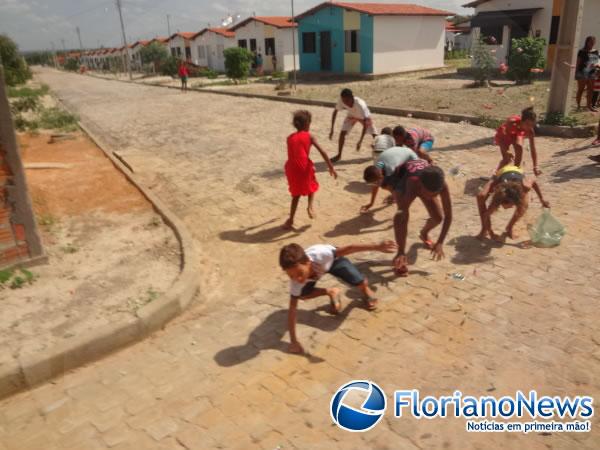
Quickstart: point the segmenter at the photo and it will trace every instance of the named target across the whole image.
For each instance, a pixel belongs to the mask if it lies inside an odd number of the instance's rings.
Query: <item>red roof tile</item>
[[[223,27],[213,27],[211,28],[206,28],[200,31],[194,35],[191,39],[194,39],[199,36],[209,31],[220,35],[227,38],[231,38],[235,37],[235,33],[227,28]]]
[[[455,13],[443,10],[435,9],[418,5],[410,4],[373,3],[357,3],[335,2],[325,2],[297,16],[296,19],[302,18],[306,16],[311,15],[322,8],[327,7],[335,6],[371,15],[387,15],[410,16],[454,16]]]
[[[249,23],[254,20],[277,28],[293,28],[298,24],[292,23],[292,16],[251,16],[239,23],[231,27],[230,30],[233,31]]]
[[[179,36],[187,40],[193,39],[194,37],[197,33],[195,32],[178,32],[173,34],[166,40],[171,40],[178,36]]]

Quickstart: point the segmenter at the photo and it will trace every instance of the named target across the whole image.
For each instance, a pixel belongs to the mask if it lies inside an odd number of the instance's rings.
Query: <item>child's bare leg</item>
[[[290,210],[290,216],[283,226],[284,229],[293,229],[294,218],[300,198],[300,196],[293,196],[292,198]]]
[[[512,158],[512,156],[510,153],[510,147],[505,145],[500,145],[501,156],[501,160],[496,170],[496,171],[507,165],[511,162]]]
[[[494,181],[490,179],[484,186],[477,196],[477,202],[481,223],[482,228],[480,232],[476,237],[482,240],[487,236],[488,232],[491,228],[491,224],[488,216],[487,215],[487,208],[486,203],[491,191]]]
[[[332,162],[336,162],[340,160],[342,156],[343,146],[344,148],[345,143],[345,139],[347,132],[345,131],[341,131],[339,136],[338,145],[338,154],[332,158],[331,159]]]
[[[423,242],[427,247],[432,247],[433,243],[429,239],[429,232],[441,223],[443,219],[440,202],[436,196],[434,199],[421,199],[428,212],[430,217],[427,220],[423,228],[420,233],[420,237]]]
[[[308,196],[308,206],[307,210],[309,218],[314,219],[316,218],[316,214],[314,212],[313,205],[314,197],[314,193],[313,193]]]
[[[308,295],[301,297],[302,300],[306,300],[322,296],[327,296],[330,298],[331,312],[332,314],[336,314],[340,312],[342,307],[340,295],[342,291],[338,288],[314,288]]]
[[[515,153],[514,164],[515,166],[520,167],[522,162],[523,150],[523,146],[518,144],[514,144]]]
[[[357,286],[362,293],[363,293],[364,299],[365,304],[368,310],[373,310],[377,308],[378,300],[375,293],[370,288],[366,279],[361,283],[361,284]]]

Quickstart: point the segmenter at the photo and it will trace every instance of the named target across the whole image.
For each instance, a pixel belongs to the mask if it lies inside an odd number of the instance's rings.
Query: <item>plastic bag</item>
[[[558,246],[560,243],[562,238],[566,233],[565,227],[551,214],[549,209],[545,209],[534,225],[528,226],[528,231],[533,245],[537,247],[543,247],[545,248]]]

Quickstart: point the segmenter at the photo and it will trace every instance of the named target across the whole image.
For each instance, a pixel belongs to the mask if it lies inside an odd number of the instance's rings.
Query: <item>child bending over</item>
[[[408,130],[401,126],[396,126],[393,131],[393,136],[398,146],[405,146],[413,150],[419,157],[419,158],[428,161],[431,165],[433,161],[428,153],[433,149],[434,142],[434,138],[430,131],[423,128],[415,127],[408,129]]]
[[[382,153],[390,148],[395,146],[395,141],[392,135],[392,130],[390,127],[386,127],[381,130],[381,134],[376,136],[374,140],[372,145],[373,149],[373,160],[375,164]]]
[[[537,152],[535,144],[535,129],[537,117],[532,106],[522,111],[521,117],[517,115],[509,117],[507,121],[496,130],[495,142],[500,148],[502,158],[498,166],[497,170],[502,168],[513,162],[514,166],[520,167],[522,163],[524,138],[529,138],[534,175],[539,176],[542,172],[538,167]],[[510,153],[510,146],[514,147],[515,155]]]
[[[505,209],[515,207],[516,209],[506,228],[506,235],[512,239],[517,238],[514,229],[514,225],[527,211],[529,202],[528,193],[532,189],[536,192],[543,207],[549,208],[550,204],[544,200],[538,184],[535,180],[526,178],[523,173],[522,169],[516,166],[509,165],[501,168],[491,180],[485,185],[477,196],[477,202],[482,225],[482,229],[477,238],[484,239],[488,236],[493,239],[498,240],[501,238],[493,232],[491,222],[491,215],[501,207]],[[492,200],[489,206],[486,205],[487,200],[492,194]]]
[[[393,253],[396,249],[395,243],[391,241],[385,241],[379,244],[363,245],[351,245],[337,248],[330,245],[316,245],[309,247],[305,250],[297,244],[290,244],[283,247],[280,252],[279,263],[290,279],[290,303],[288,317],[288,324],[291,342],[289,348],[291,353],[303,353],[303,349],[296,337],[296,313],[298,300],[306,300],[322,296],[329,296],[332,314],[340,313],[341,307],[341,292],[339,288],[317,288],[316,283],[324,274],[328,273],[345,282],[360,289],[364,295],[363,299],[368,310],[376,310],[377,302],[374,292],[370,288],[367,280],[360,272],[345,256],[358,252],[375,251],[387,253]]]

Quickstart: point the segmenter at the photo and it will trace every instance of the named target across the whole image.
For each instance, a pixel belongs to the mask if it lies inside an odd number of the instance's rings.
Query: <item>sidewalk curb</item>
[[[163,327],[187,308],[200,288],[199,277],[200,268],[198,256],[191,235],[183,223],[159,199],[140,184],[126,166],[114,156],[109,146],[84,125],[80,121],[79,126],[104,153],[116,167],[142,194],[153,206],[155,210],[172,230],[180,244],[181,254],[181,271],[168,292],[156,300],[139,309],[135,316],[123,322],[105,325],[80,336],[72,338],[44,352],[21,355],[12,362],[0,365],[0,400],[17,392],[34,386],[72,369],[97,360],[117,350],[143,339]]]
[[[468,115],[456,114],[378,106],[369,106],[370,111],[374,113],[400,117],[404,117],[454,123],[466,123],[479,126],[488,118]],[[237,92],[232,92],[203,88],[189,88],[189,92],[197,92],[245,98],[253,98],[295,104],[335,108],[336,102],[296,98],[285,96],[274,96],[262,94],[256,94]],[[547,125],[539,124],[536,130],[536,135],[541,136],[567,138],[588,138],[595,136],[597,126],[593,125],[574,127]],[[116,81],[125,83],[179,90],[181,88],[174,86],[166,86],[159,83],[148,83],[132,80],[111,79],[92,74],[84,74],[91,77],[108,81]]]

